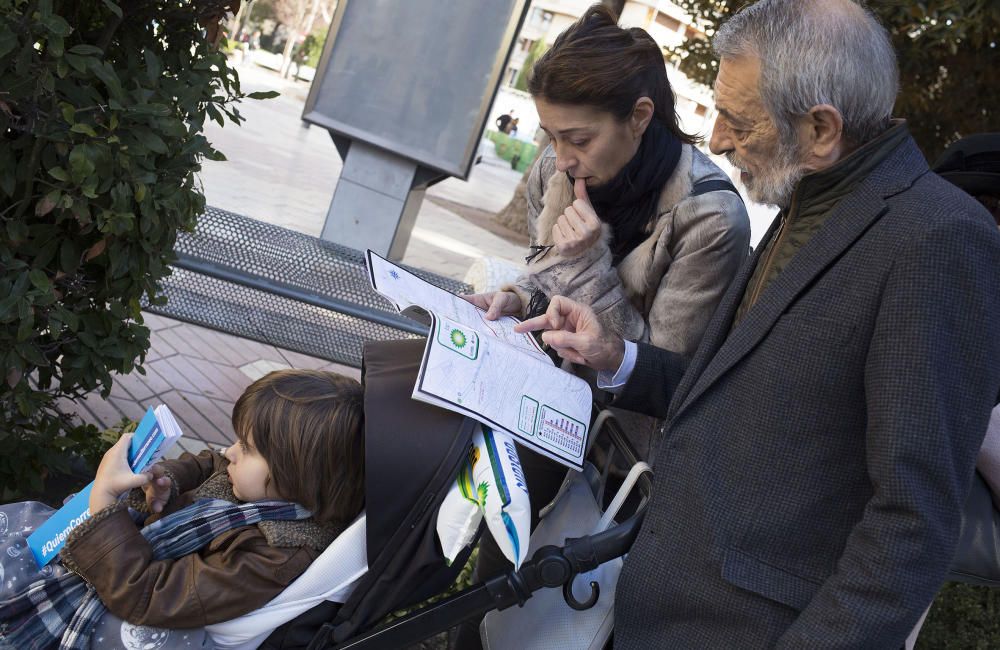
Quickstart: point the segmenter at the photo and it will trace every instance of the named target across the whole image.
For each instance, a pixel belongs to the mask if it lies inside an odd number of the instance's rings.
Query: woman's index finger
[[[585,202],[589,205],[591,204],[586,188],[586,183],[584,178],[576,178],[574,182],[574,193],[576,198]]]

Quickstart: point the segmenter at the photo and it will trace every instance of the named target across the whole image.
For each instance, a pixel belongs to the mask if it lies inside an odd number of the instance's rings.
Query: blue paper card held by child
[[[89,498],[93,482],[79,492],[27,538],[27,543],[39,567],[43,567],[58,555],[71,531],[89,518]],[[128,456],[129,465],[133,472],[139,472],[158,460],[182,434],[173,416],[164,404],[154,409],[150,408],[138,425],[131,442]]]

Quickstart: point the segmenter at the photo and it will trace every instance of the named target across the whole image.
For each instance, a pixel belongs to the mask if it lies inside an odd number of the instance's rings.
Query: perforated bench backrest
[[[397,339],[423,332],[423,327],[402,316],[370,286],[362,253],[315,237],[214,208],[207,208],[193,233],[179,233],[175,248],[178,259],[173,265],[174,273],[161,284],[168,301],[164,306],[147,305],[149,311],[359,368],[362,346],[366,341]],[[455,293],[469,293],[473,289],[464,283],[416,269],[409,269],[425,280]]]

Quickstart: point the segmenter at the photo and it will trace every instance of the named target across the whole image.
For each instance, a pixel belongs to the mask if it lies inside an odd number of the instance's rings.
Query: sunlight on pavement
[[[488,255],[480,249],[459,241],[451,237],[428,230],[417,227],[412,231],[411,238],[421,241],[423,243],[443,249],[456,254],[471,258],[479,258]]]

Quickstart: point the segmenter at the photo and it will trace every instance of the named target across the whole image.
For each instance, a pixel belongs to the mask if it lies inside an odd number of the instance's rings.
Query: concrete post
[[[359,250],[369,248],[390,260],[398,261],[404,254],[413,226],[427,187],[417,163],[360,141],[352,141],[344,157],[344,164],[320,238]]]

